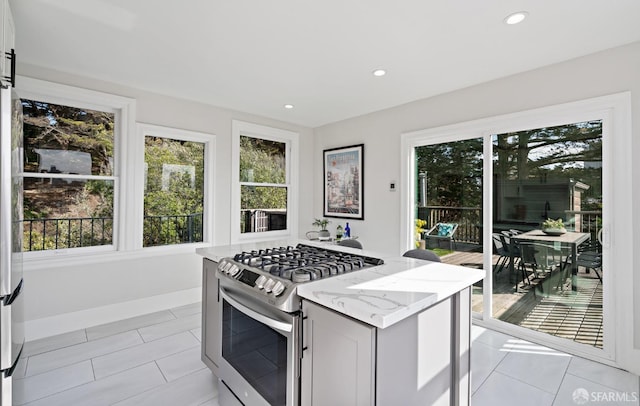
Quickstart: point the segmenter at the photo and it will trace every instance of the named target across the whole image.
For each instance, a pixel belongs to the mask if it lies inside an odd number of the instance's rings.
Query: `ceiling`
[[[10,0],[17,31],[18,62],[31,64],[311,127],[315,127],[394,106],[640,40],[640,0],[307,0],[186,0],[179,2],[162,0]],[[517,25],[507,25],[503,21],[508,14],[523,10],[528,12],[528,19]],[[382,77],[373,77],[372,70],[383,67],[388,73]],[[284,104],[294,104],[294,109],[284,109]]]

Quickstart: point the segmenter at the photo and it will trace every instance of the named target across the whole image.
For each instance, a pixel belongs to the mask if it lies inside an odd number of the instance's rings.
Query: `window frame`
[[[53,257],[83,255],[121,251],[132,248],[131,239],[126,226],[128,214],[127,206],[131,204],[132,196],[126,192],[130,187],[130,182],[127,178],[122,176],[131,157],[127,152],[130,148],[129,140],[134,138],[127,135],[133,134],[136,104],[134,99],[115,95],[31,78],[18,76],[16,90],[18,96],[22,99],[28,99],[79,108],[83,108],[113,113],[115,122],[114,131],[114,161],[113,172],[109,180],[113,180],[114,184],[113,217],[113,242],[108,245],[25,252],[24,257],[25,261],[41,259],[48,260]]]
[[[214,176],[214,167],[215,135],[144,123],[137,123],[136,147],[140,149],[136,154],[141,158],[135,165],[135,184],[139,186],[136,191],[137,199],[133,212],[137,214],[136,227],[136,249],[142,249],[146,251],[163,250],[181,250],[185,247],[198,247],[211,245],[213,241],[213,216]],[[148,247],[143,247],[144,195],[145,136],[150,136],[185,141],[196,142],[204,144],[204,169],[203,208],[203,242],[177,244],[172,244]]]
[[[230,225],[231,243],[268,240],[278,238],[292,238],[298,235],[298,206],[299,148],[299,134],[295,132],[236,120],[232,120],[231,208],[231,221]],[[240,136],[256,138],[285,143],[286,163],[286,181],[284,185],[287,187],[287,225],[285,230],[248,233],[241,233],[240,228],[241,194],[240,169]],[[264,184],[269,187],[273,184]]]

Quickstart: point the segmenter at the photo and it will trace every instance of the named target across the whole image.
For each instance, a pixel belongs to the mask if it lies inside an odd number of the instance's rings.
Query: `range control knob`
[[[270,293],[272,290],[276,283],[273,279],[268,279],[264,286],[264,290],[268,293]]]
[[[264,285],[267,280],[267,278],[263,275],[262,275],[258,277],[255,282],[255,286],[259,289],[263,289],[264,287]]]
[[[232,277],[237,275],[240,270],[240,268],[236,265],[234,264],[233,263],[228,271],[228,272]]]
[[[222,271],[222,268],[223,270],[225,263],[226,265],[226,260],[222,259],[224,260],[221,260],[218,264],[217,269],[221,271]]]
[[[285,285],[282,282],[278,281],[277,281],[273,287],[272,291],[274,295],[274,296],[278,296],[282,294],[283,293],[285,289]]]

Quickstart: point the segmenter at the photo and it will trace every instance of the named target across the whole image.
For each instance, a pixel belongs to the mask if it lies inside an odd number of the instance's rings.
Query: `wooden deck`
[[[515,291],[515,283],[511,283],[506,269],[494,278],[494,289],[492,299],[493,317],[503,321],[596,347],[603,348],[602,299],[602,284],[594,273],[587,273],[581,267],[578,274],[577,292],[573,292],[565,284],[563,290],[558,288],[558,279],[548,278],[544,283],[546,296],[538,290],[535,296],[532,289],[536,286],[540,287],[541,280],[533,280],[531,285],[518,284],[518,292]],[[482,253],[457,251],[442,258],[443,262],[458,265],[482,269]],[[482,313],[482,284],[473,287],[472,308],[474,312]],[[497,262],[498,256],[494,254],[493,263]]]

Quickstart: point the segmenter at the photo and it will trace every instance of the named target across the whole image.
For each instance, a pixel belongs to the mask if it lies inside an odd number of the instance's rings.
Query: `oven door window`
[[[244,314],[223,300],[223,313],[222,356],[253,388],[257,390],[270,405],[286,405],[287,365],[287,337]]]

